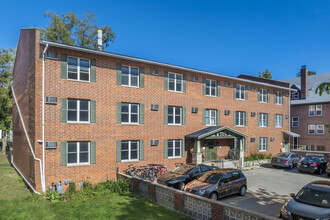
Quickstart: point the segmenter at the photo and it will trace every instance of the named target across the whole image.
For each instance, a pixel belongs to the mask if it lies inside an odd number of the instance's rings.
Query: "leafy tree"
[[[316,72],[314,71],[308,71],[308,76],[312,75],[316,75]],[[301,76],[301,72],[298,72],[297,75],[297,77],[300,77]]]
[[[7,50],[8,49],[1,49],[0,52],[0,129],[6,132],[10,131],[12,128],[12,97],[11,86],[13,69],[15,53],[15,50],[11,49]],[[3,144],[3,152],[6,148],[7,136],[6,138],[4,134],[3,136],[4,136],[2,140]]]
[[[102,29],[102,39],[103,49],[109,46],[109,42],[114,42],[116,35],[112,30],[111,26],[107,26],[100,27],[95,24],[96,19],[91,11],[85,14],[80,18],[73,12],[69,12],[65,14],[59,15],[51,11],[44,13],[44,16],[50,18],[49,25],[41,29],[41,39],[50,41],[60,43],[93,49],[97,49],[97,31]]]
[[[263,72],[259,72],[259,76],[257,76],[263,78],[268,79],[272,79],[272,73],[267,69]]]
[[[327,92],[327,94],[330,94],[330,82],[324,82],[320,84],[318,84],[320,85],[316,88],[315,93],[319,93],[320,97],[323,93],[323,92]]]

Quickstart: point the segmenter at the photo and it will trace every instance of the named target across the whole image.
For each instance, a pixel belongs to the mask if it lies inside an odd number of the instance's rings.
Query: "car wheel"
[[[210,199],[211,199],[216,201],[218,198],[217,194],[214,192],[212,194],[211,192]]]
[[[239,194],[241,196],[245,196],[246,194],[246,186],[242,186],[240,189]]]
[[[330,173],[326,174],[329,176],[327,177],[330,177]]]
[[[277,166],[276,165],[272,165],[273,168],[277,168]]]
[[[320,168],[318,174],[321,175],[323,174],[323,170],[324,169]]]
[[[185,186],[185,184],[186,183],[182,182],[180,183],[178,188],[180,188],[178,189],[183,191]]]
[[[289,168],[291,171],[294,167],[293,163],[291,163],[289,167]]]

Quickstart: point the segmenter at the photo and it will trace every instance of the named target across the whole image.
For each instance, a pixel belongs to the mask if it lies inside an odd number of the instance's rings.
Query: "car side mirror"
[[[290,193],[290,195],[293,199],[295,196],[295,194],[294,193]]]

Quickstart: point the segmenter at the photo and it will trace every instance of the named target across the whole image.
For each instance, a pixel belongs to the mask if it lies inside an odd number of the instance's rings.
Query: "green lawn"
[[[131,193],[127,193],[123,195],[115,194],[94,197],[82,200],[66,202],[53,202],[43,200],[39,201],[32,201],[30,192],[24,188],[24,184],[14,170],[9,164],[4,155],[0,155],[0,219],[74,219],[141,219],[145,220],[152,219],[186,219],[185,217],[176,213],[161,207],[157,206],[141,197],[135,195]]]

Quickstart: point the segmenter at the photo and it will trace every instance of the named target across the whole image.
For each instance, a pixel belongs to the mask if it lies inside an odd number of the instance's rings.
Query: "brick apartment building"
[[[314,93],[321,82],[329,82],[330,78],[330,73],[326,73],[308,76],[308,71],[305,65],[301,69],[301,76],[296,78],[283,80],[283,81],[291,84],[291,87],[297,91],[291,94],[291,127],[292,131],[300,135],[299,141],[297,141],[292,145],[292,149],[296,150],[311,151],[323,151],[330,152],[330,134],[325,126],[325,125],[330,124],[330,95],[325,92],[321,95]]]
[[[35,190],[44,190],[56,181],[64,180],[98,182],[116,178],[116,169],[123,170],[130,164],[140,165],[152,163],[166,164],[172,168],[175,163],[199,163],[206,161],[228,158],[229,149],[233,149],[234,155],[230,158],[242,161],[244,157],[257,152],[275,154],[289,144],[282,141],[290,132],[289,107],[290,85],[286,83],[246,76],[234,77],[163,63],[101,51],[39,40],[39,29],[21,29],[14,70],[13,81],[14,102],[13,107],[13,165]]]

